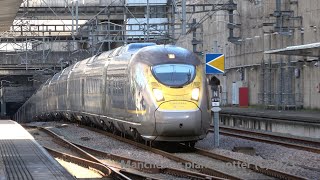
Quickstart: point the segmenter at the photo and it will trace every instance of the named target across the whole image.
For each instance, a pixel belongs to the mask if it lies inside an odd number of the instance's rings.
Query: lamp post
[[[2,117],[6,116],[6,107],[4,97],[4,91],[3,82],[12,83],[11,81],[3,80],[1,80],[0,83],[1,91],[0,89],[0,93],[1,99],[0,97],[1,107],[1,115]]]

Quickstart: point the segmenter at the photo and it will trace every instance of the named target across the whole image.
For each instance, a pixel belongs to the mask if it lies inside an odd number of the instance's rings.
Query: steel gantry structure
[[[150,0],[140,4],[135,1],[125,1],[119,0],[104,4],[103,6],[99,4],[90,5],[80,4],[76,1],[68,6],[62,3],[51,7],[47,2],[44,6],[38,4],[32,5],[25,3],[20,8],[17,14],[17,19],[24,20],[12,26],[12,31],[17,39],[27,36],[41,36],[52,37],[70,34],[75,42],[79,43],[81,47],[90,48],[91,55],[97,53],[102,50],[110,49],[114,47],[113,43],[127,43],[141,41],[154,41],[160,43],[174,43],[181,34],[188,32],[196,31],[206,19],[213,15],[216,11],[223,10],[231,12],[236,9],[236,4],[231,0],[205,4],[193,3],[186,3],[186,0],[179,1],[175,0],[169,1],[154,1]],[[39,24],[29,23],[25,20],[72,20],[72,23],[67,24],[63,23],[57,24]],[[186,20],[186,15],[190,16],[204,12],[204,17],[197,22]],[[233,33],[234,26],[230,18],[230,41],[234,40]],[[83,24],[78,24],[79,20],[87,21]]]
[[[197,31],[201,30],[202,23],[216,12],[222,10],[230,12],[236,10],[236,4],[231,0],[218,0],[213,3],[195,3],[184,0],[148,0],[144,2],[133,0],[112,0],[108,1],[90,0],[85,3],[75,0],[72,1],[62,0],[51,1],[47,0],[32,1],[26,0],[21,4],[10,30],[6,31],[0,33],[0,55],[2,67],[0,70],[0,78],[4,80],[12,82],[1,87],[3,93],[1,97],[5,96],[9,98],[2,98],[2,108],[1,115],[7,115],[6,111],[12,112],[26,100],[38,86],[55,73],[65,67],[82,59],[127,43],[136,42],[176,43],[180,38],[192,32],[193,38],[192,45],[195,47],[202,43],[201,36]],[[19,98],[10,98],[9,92],[16,94],[24,94]],[[204,16],[197,21],[191,18],[194,16]],[[234,27],[229,26],[231,35]],[[7,103],[16,103],[9,107]],[[28,94],[21,92],[31,92]]]

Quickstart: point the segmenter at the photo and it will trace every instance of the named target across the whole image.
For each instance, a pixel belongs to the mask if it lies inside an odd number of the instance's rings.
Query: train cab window
[[[157,65],[152,67],[152,72],[155,78],[161,83],[168,86],[173,87],[180,87],[190,83],[194,79],[195,75],[195,68],[193,65],[183,64],[160,64],[162,65]]]

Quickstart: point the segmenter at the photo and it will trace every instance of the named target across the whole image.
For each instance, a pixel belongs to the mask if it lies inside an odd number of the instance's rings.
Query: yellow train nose
[[[189,135],[187,136],[197,136],[201,134],[201,124],[202,126],[201,112],[199,108],[193,103],[188,101],[185,103],[190,103],[194,104],[188,106],[193,106],[193,108],[189,108],[189,110],[182,110],[181,108],[173,109],[170,110],[166,108],[162,108],[165,107],[172,106],[172,102],[166,102],[160,105],[160,106],[155,112],[155,118],[156,130],[157,134],[161,134],[161,136],[176,137]]]

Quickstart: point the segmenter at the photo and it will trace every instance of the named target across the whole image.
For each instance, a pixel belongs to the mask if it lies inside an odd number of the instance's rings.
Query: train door
[[[111,97],[111,101],[112,107],[122,111],[125,110],[124,91],[125,87],[124,86],[124,80],[125,80],[123,76],[115,75],[117,76],[113,76],[112,87],[112,92],[113,96]]]
[[[81,107],[83,111],[85,110],[84,107],[85,107],[84,94],[85,90],[84,92],[85,79],[81,79],[80,82],[81,82],[81,86],[79,87],[81,87],[80,94],[81,98],[81,102],[80,102],[82,107]]]
[[[110,108],[111,103],[112,91],[111,77],[108,75],[106,75],[105,90],[105,108],[104,110],[105,114],[109,114],[110,112],[110,110],[111,106]]]
[[[116,116],[117,116],[122,119],[126,116],[126,111],[125,98],[126,98],[125,94],[126,90],[125,86],[127,82],[127,74],[125,74],[126,70],[126,69],[123,64],[115,64],[117,63],[112,64],[110,63],[108,67],[107,74],[107,87],[106,87],[108,94],[107,100],[109,99],[110,103],[110,107],[112,111],[113,112],[109,111]]]

